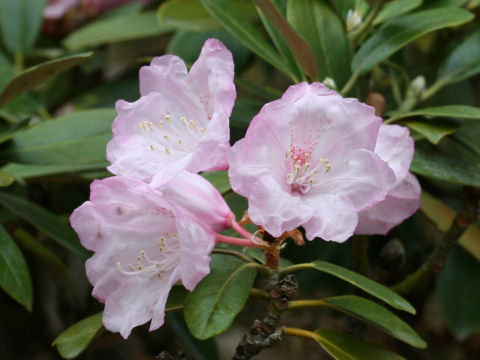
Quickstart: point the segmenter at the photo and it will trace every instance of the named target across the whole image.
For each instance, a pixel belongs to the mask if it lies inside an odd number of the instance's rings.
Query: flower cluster
[[[266,104],[252,121],[244,138],[229,148],[229,119],[236,95],[233,79],[233,63],[231,53],[217,39],[206,40],[198,59],[188,72],[183,60],[169,54],[156,58],[140,71],[140,99],[132,103],[117,101],[116,108],[118,115],[113,124],[113,138],[107,146],[107,157],[111,164],[108,168],[115,176],[92,183],[90,199],[72,213],[71,223],[86,248],[96,252],[86,263],[88,278],[94,287],[93,295],[105,304],[104,321],[106,328],[127,338],[133,327],[151,321],[151,331],[163,324],[165,303],[171,287],[180,280],[189,291],[209,272],[209,256],[217,240],[247,246],[259,246],[259,242],[236,222],[231,211],[215,187],[197,173],[228,168],[232,189],[248,199],[248,214],[252,222],[276,238],[302,226],[309,241],[319,237],[325,240],[343,242],[353,234],[385,233],[418,209],[420,188],[415,177],[408,172],[413,153],[413,142],[406,128],[384,125],[372,108],[353,99],[346,99],[319,83],[301,83],[290,87],[279,100]],[[230,226],[244,238],[230,238],[216,233]]]

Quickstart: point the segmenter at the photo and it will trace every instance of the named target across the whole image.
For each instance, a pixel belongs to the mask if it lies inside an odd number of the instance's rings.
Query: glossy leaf
[[[429,151],[422,149],[416,149],[410,170],[415,173],[439,180],[459,184],[480,187],[480,169],[476,167],[467,164],[460,159],[455,157],[437,152]]]
[[[305,74],[309,76],[311,79],[315,79],[318,72],[316,61],[312,49],[306,41],[295,32],[291,26],[286,20],[281,12],[271,0],[254,0],[255,3],[268,20],[270,21],[281,35]]]
[[[223,194],[231,190],[231,187],[229,181],[228,172],[226,171],[216,171],[214,172],[205,172],[201,174],[201,175],[209,181],[216,187],[219,192]]]
[[[392,306],[393,308],[415,314],[416,312],[412,305],[406,300],[391,290],[384,286],[364,276],[347,269],[334,264],[323,261],[313,261],[315,262],[305,264],[293,265],[294,269],[297,265],[299,269],[310,268],[329,274],[347,282],[356,287]]]
[[[466,10],[455,8],[442,8],[438,9],[426,10],[411,14],[408,14],[385,23],[364,43],[354,57],[352,64],[352,71],[361,74],[368,72],[376,65],[385,60],[393,54],[417,38],[430,32],[447,27],[457,26],[472,20],[474,15]]]
[[[461,249],[456,247],[449,255],[445,266],[438,276],[436,287],[436,296],[441,308],[441,312],[450,330],[459,341],[463,341],[480,330],[480,313],[477,306],[480,302],[480,288],[478,285],[478,280],[480,276],[480,262]]]
[[[213,255],[212,260],[210,265],[211,271],[197,286],[194,291],[187,295],[185,302],[184,313],[186,322],[192,334],[199,339],[206,339],[217,335],[228,329],[236,316],[243,308],[248,297],[256,275],[256,270],[247,264],[240,260],[229,256]]]
[[[452,52],[445,60],[439,68],[437,76],[439,80],[444,83],[455,83],[466,79],[480,73],[480,30],[478,30],[473,33]]]
[[[53,239],[61,245],[84,258],[88,257],[89,253],[86,249],[82,247],[76,235],[71,227],[61,221],[52,213],[36,204],[29,201],[23,198],[0,192],[0,204],[28,222]]]
[[[251,50],[286,74],[292,76],[291,72],[285,63],[281,59],[276,52],[262,36],[260,32],[252,25],[244,14],[236,11],[232,2],[228,0],[200,0],[203,6],[230,32],[246,45]]]
[[[70,50],[76,50],[94,47],[100,45],[113,43],[150,37],[164,34],[172,31],[173,27],[165,24],[159,23],[155,11],[129,14],[125,16],[101,19],[80,28],[72,33],[63,41],[63,45]]]
[[[427,138],[431,143],[436,144],[444,137],[453,133],[460,128],[460,124],[459,123],[445,119],[437,119],[432,121],[424,120],[415,120],[407,121],[403,124],[416,131]]]
[[[83,352],[94,337],[103,327],[102,320],[103,313],[101,312],[84,319],[71,326],[63,332],[53,341],[52,345],[57,347],[59,354],[65,359],[73,359]]]
[[[343,24],[333,11],[323,1],[305,0],[289,0],[287,10],[287,18],[297,32],[305,38],[312,48],[316,56],[318,71],[318,79],[321,80],[328,76],[334,79],[338,87],[342,87],[346,82],[350,75],[350,49]]]
[[[0,0],[0,25],[2,32],[3,41],[9,51],[13,54],[22,54],[33,46],[39,32],[43,14],[43,9],[47,0]]]
[[[403,113],[394,113],[392,117],[388,121],[394,121],[411,117],[421,116],[432,117],[450,117],[455,118],[476,119],[480,119],[480,108],[471,106],[461,105],[447,105],[443,106],[439,106],[426,108]]]
[[[52,77],[82,63],[91,57],[93,53],[89,52],[65,57],[59,59],[55,59],[35,66],[27,69],[14,77],[4,89],[0,97],[0,107],[7,102],[40,84],[48,80]]]
[[[420,211],[427,216],[430,220],[434,222],[440,231],[445,232],[448,230],[456,214],[454,210],[441,201],[424,191],[422,191],[421,200]],[[476,224],[471,224],[458,240],[459,244],[479,261],[480,261],[480,229]]]
[[[374,21],[374,25],[376,25],[404,14],[409,12],[414,9],[418,7],[422,4],[423,0],[395,0],[397,1],[392,1],[385,4],[380,11]]]
[[[33,294],[32,284],[27,264],[20,250],[14,241],[3,227],[0,224],[0,287],[18,302],[24,306],[30,311],[32,310]]]
[[[402,341],[412,346],[424,349],[427,345],[416,333],[411,327],[397,316],[388,310],[374,302],[358,296],[352,295],[336,296],[322,300],[331,307],[361,320]]]
[[[13,162],[41,164],[75,164],[78,165],[105,162],[105,149],[107,142],[112,138],[111,125],[116,113],[110,109],[99,109],[95,110],[79,111],[42,123],[14,137],[9,145],[0,154],[5,160]]]
[[[406,359],[397,354],[373,344],[365,342],[353,336],[340,332],[326,329],[323,329],[315,331],[315,339],[322,347],[326,351],[336,360],[404,360]]]
[[[265,103],[262,101],[255,100],[242,98],[237,98],[230,118],[230,122],[231,126],[243,128],[247,128],[255,115],[257,115],[261,108]]]

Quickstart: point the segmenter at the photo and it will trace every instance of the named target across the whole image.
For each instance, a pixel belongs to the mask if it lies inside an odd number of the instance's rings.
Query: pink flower
[[[394,172],[396,176],[396,180],[385,199],[370,209],[363,211],[359,214],[359,222],[355,233],[360,234],[387,234],[390,229],[397,225],[417,211],[420,204],[420,196],[421,188],[415,176],[408,171],[413,157],[414,149],[414,143],[407,128],[396,125],[382,125],[380,128],[375,151],[391,168]]]
[[[157,189],[161,192],[166,199],[172,203],[183,212],[193,217],[217,231],[221,231],[227,229],[229,220],[233,214],[222,196],[214,186],[207,180],[199,175],[183,171],[169,182],[161,186]]]
[[[70,10],[80,4],[80,0],[49,0],[48,4],[45,7],[43,13],[43,18],[51,20],[56,20],[61,18]]]
[[[265,105],[251,123],[244,138],[234,145],[229,154],[229,174],[233,190],[248,198],[250,217],[254,223],[261,225],[274,236],[279,236],[284,232],[301,226],[305,228],[307,238],[311,240],[316,237],[339,242],[344,241],[352,235],[357,225],[357,213],[384,199],[395,180],[393,170],[373,152],[381,119],[374,114],[374,109],[353,99],[344,99],[337,93],[318,83],[301,83],[289,88],[280,99]]]
[[[225,165],[225,156],[229,148],[229,119],[236,95],[233,79],[233,63],[231,54],[219,40],[209,39],[205,43],[198,59],[188,73],[184,62],[176,56],[167,55],[153,59],[150,65],[140,69],[140,88],[141,98],[133,103],[118,100],[116,107],[118,115],[113,125],[113,140],[107,145],[107,157],[111,164],[108,168],[113,174],[133,177],[149,182],[156,186],[163,184],[183,170],[195,173]]]
[[[209,273],[209,255],[215,243],[215,233],[191,217],[187,216],[162,197],[161,193],[139,180],[122,177],[112,177],[92,182],[90,200],[75,210],[70,219],[72,226],[79,235],[82,245],[96,253],[86,263],[87,276],[94,287],[92,295],[105,303],[103,321],[106,328],[111,331],[118,332],[125,338],[129,335],[133,327],[143,324],[151,320],[150,331],[163,325],[165,304],[171,287],[180,279],[187,289],[192,290],[201,279]]]

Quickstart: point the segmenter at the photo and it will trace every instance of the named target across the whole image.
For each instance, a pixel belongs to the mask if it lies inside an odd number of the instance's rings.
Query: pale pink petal
[[[80,0],[49,0],[48,4],[45,7],[43,13],[43,18],[51,20],[56,20],[61,18],[71,9],[79,5]]]
[[[408,173],[406,178],[399,183],[391,190],[386,199],[368,210],[362,211],[359,215],[359,223],[355,233],[360,234],[387,234],[390,229],[396,226],[416,212],[420,205],[420,196],[421,188],[415,176],[410,173]]]
[[[139,70],[140,92],[141,96],[145,96],[152,92],[163,94],[169,91],[173,92],[175,96],[183,97],[185,96],[184,91],[189,91],[185,83],[188,72],[185,64],[183,60],[177,56],[173,55],[166,55],[159,57],[155,57],[151,62],[149,66],[144,66]]]

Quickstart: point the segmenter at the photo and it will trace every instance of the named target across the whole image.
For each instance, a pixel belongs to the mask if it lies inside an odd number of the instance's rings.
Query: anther
[[[185,144],[184,143],[182,139],[178,139],[178,143],[181,145]]]
[[[200,127],[200,133],[203,133],[201,134],[205,133],[206,130],[205,127]]]
[[[165,134],[164,137],[165,140],[169,141],[169,138],[167,134]]]
[[[167,147],[165,147],[165,149],[166,153],[170,155],[171,153],[170,149]]]
[[[152,144],[153,145],[150,145],[151,150],[156,150],[156,146]]]
[[[164,116],[166,117],[164,117],[167,122],[170,123],[171,123],[171,117],[168,113],[167,115]]]

